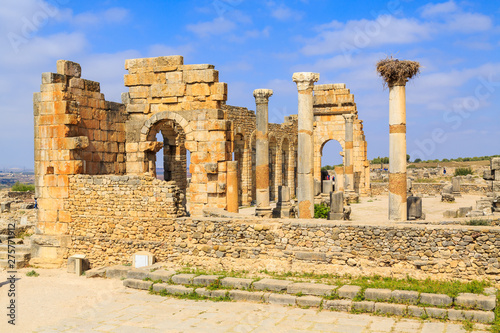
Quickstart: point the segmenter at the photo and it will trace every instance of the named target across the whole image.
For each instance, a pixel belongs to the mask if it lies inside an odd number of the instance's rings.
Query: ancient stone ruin
[[[218,72],[212,64],[184,65],[182,55],[126,60],[125,67],[129,72],[124,78],[128,92],[122,94],[122,103],[106,101],[98,82],[81,78],[80,64],[63,60],[57,61],[57,73],[43,73],[41,91],[34,94],[35,150],[35,180],[39,211],[34,259],[39,264],[58,264],[86,238],[92,244],[100,243],[93,238],[153,240],[172,228],[172,220],[183,216],[202,217],[207,209],[223,209],[233,212],[256,201],[258,215],[268,217],[273,213],[268,202],[283,198],[298,198],[298,216],[312,218],[314,202],[313,180],[321,184],[321,156],[326,142],[336,140],[341,144],[344,156],[344,168],[337,169],[340,176],[334,190],[366,196],[370,192],[369,165],[362,121],[358,119],[354,98],[344,84],[314,85],[318,75],[309,77],[310,73],[296,73],[293,78],[299,88],[299,115],[286,116],[283,124],[267,123],[267,103],[272,92],[264,89],[255,91],[257,114],[249,109],[226,105],[228,89],[226,83],[218,81]],[[110,246],[109,261],[119,260],[121,248]],[[300,153],[302,135],[307,135],[307,158]],[[289,215],[289,202],[281,202],[279,216]],[[156,168],[163,166],[164,180],[156,179]],[[163,159],[157,162],[157,153],[163,148]],[[278,192],[289,190],[289,196]]]

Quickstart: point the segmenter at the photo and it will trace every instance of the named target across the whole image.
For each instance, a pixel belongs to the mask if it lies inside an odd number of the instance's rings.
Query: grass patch
[[[465,222],[466,225],[475,226],[486,226],[490,225],[490,221],[483,219],[472,219],[470,220]]]
[[[35,185],[33,184],[29,184],[21,183],[18,181],[12,186],[11,191],[20,191],[22,192],[35,191]]]
[[[38,274],[35,270],[32,270],[28,272],[27,271],[26,276],[31,277],[37,277],[39,276],[39,272]]]
[[[473,171],[471,167],[458,167],[460,168],[456,168],[454,174],[456,176],[461,176],[472,175],[473,173]]]

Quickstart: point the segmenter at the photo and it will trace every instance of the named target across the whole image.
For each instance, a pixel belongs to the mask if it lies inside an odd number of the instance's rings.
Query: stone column
[[[298,91],[298,152],[297,171],[298,177],[297,181],[298,217],[301,218],[310,219],[314,217],[314,180],[313,176],[314,158],[314,148],[313,125],[314,120],[313,111],[313,92],[314,82],[319,81],[319,73],[303,72],[298,72],[293,74],[293,81],[296,82]]]
[[[272,213],[272,210],[269,203],[270,200],[269,195],[269,151],[268,128],[268,104],[269,98],[274,92],[270,89],[256,89],[253,93],[256,103],[256,185],[256,198],[257,204],[256,211],[256,215],[262,217],[271,217]]]
[[[354,183],[353,160],[353,124],[354,114],[344,114],[345,124],[345,143],[344,166],[344,175],[345,179],[344,182],[344,186],[345,192],[354,192]]]
[[[389,85],[389,151],[389,220],[398,221],[403,221],[407,219],[407,185],[406,180],[407,176],[406,169],[406,111],[405,88],[406,80],[399,80]]]
[[[239,194],[238,187],[238,167],[237,169],[238,161],[227,161],[226,164],[227,179],[226,177],[227,185],[226,197],[227,201],[227,212],[239,213],[238,198]]]

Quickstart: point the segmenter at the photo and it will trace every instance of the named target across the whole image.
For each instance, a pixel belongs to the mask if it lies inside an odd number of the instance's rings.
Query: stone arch
[[[186,141],[193,141],[193,132],[191,124],[184,117],[174,112],[164,111],[155,113],[149,118],[145,122],[141,129],[140,142],[153,141],[151,137],[151,128],[156,124],[164,120],[171,120],[176,122],[183,129],[186,136]]]

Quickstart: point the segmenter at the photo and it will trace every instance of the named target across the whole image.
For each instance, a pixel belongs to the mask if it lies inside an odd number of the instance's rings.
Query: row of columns
[[[298,94],[298,125],[297,184],[298,218],[310,219],[314,217],[314,180],[313,176],[314,148],[314,131],[313,94],[314,82],[319,81],[319,73],[305,72],[298,72],[293,74],[292,80],[297,84]],[[272,213],[269,197],[269,152],[268,129],[268,106],[269,98],[274,92],[270,89],[256,89],[253,93],[256,103],[256,199],[257,203],[256,215],[262,217],[270,217]],[[353,114],[344,114],[345,124],[344,188],[348,192],[354,192],[353,154]]]

